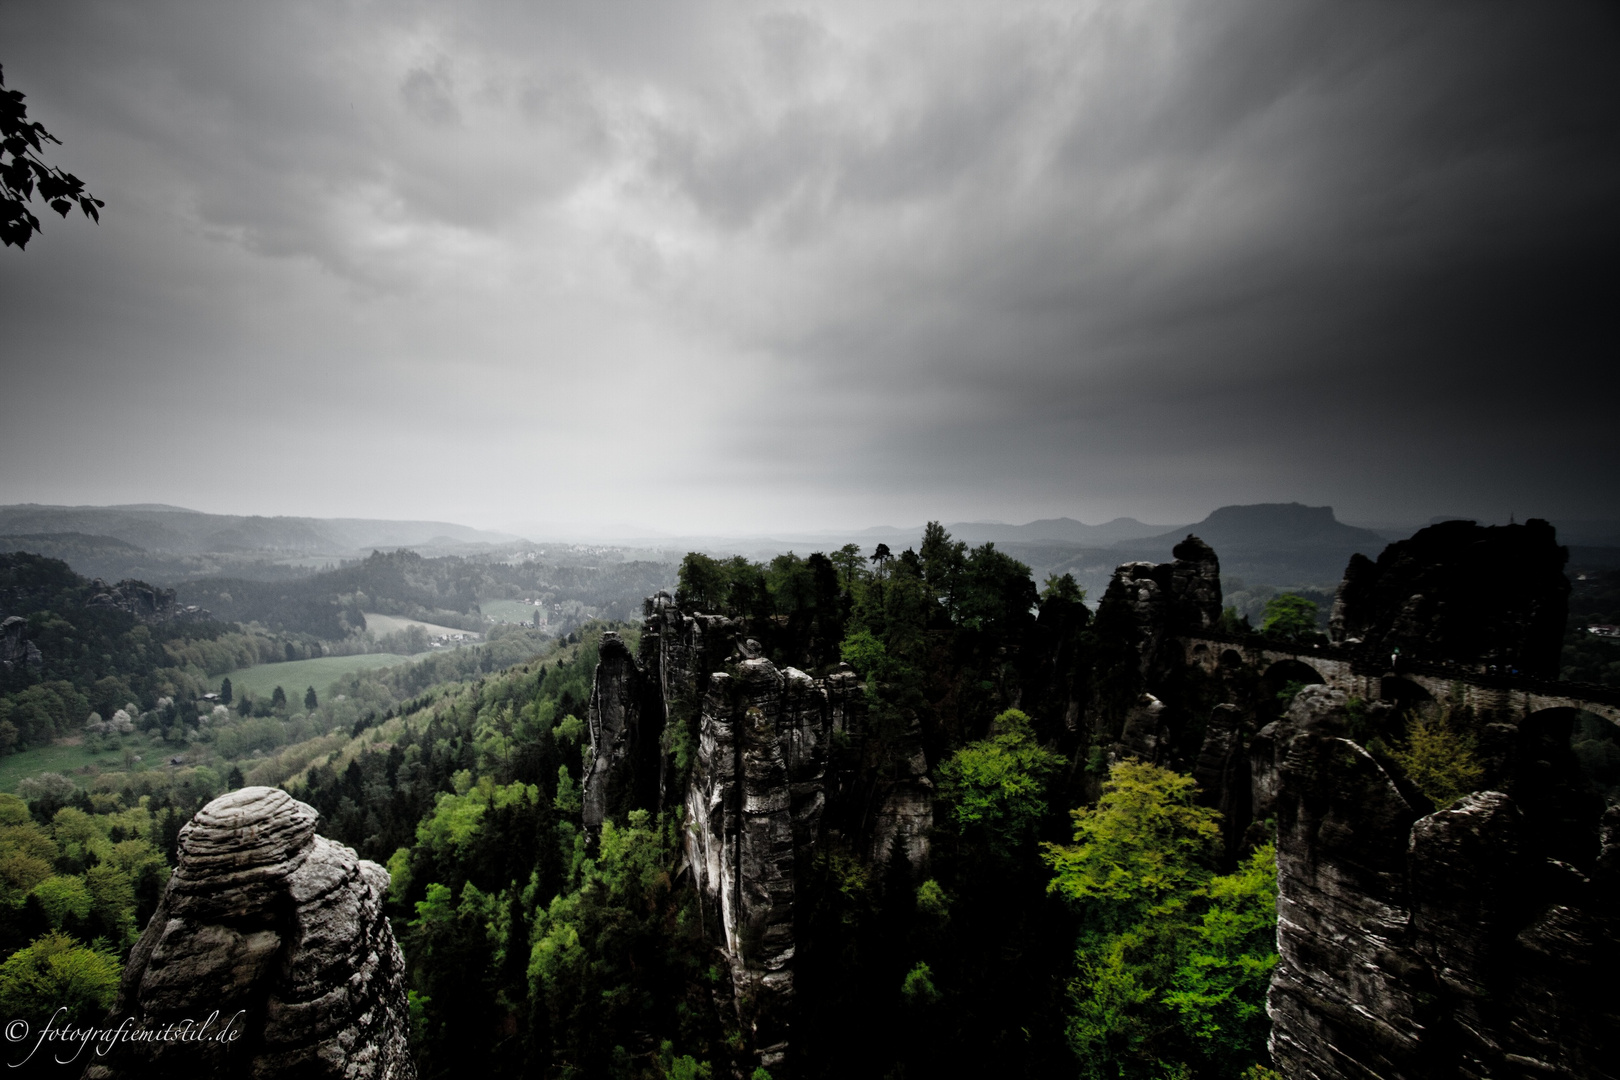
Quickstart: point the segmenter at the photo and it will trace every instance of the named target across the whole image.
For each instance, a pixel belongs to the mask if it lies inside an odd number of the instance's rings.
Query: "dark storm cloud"
[[[0,408],[13,434],[73,431],[99,450],[118,402],[215,385],[283,416],[281,461],[318,469],[347,415],[416,425],[386,439],[425,470],[364,486],[372,511],[512,521],[511,493],[546,516],[736,528],[986,516],[1193,519],[1222,502],[1301,498],[1367,517],[1521,513],[1620,514],[1620,481],[1604,469],[1610,399],[1598,390],[1619,341],[1612,317],[1620,176],[1620,33],[1611,6],[1435,4],[854,5],[796,9],[726,4],[343,4],[70,6],[62,24],[19,6],[2,10],[24,59],[0,58],[84,157],[80,173],[118,184],[122,211],[89,238],[56,225],[40,243],[62,246],[4,263],[8,326],[31,310],[27,344],[78,381],[30,368],[27,403]],[[354,491],[273,481],[260,489],[289,511],[353,512]],[[36,499],[84,483],[66,468],[7,490]],[[214,480],[139,496],[209,504]],[[197,417],[192,429],[219,445],[236,437],[222,419]],[[488,462],[472,479],[448,463],[472,451]],[[93,282],[97,304],[67,299],[74,276]]]

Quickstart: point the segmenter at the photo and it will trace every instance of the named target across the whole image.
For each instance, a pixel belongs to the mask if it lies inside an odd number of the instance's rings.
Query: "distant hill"
[[[1351,554],[1359,552],[1375,559],[1389,541],[1375,531],[1338,522],[1331,507],[1289,503],[1223,506],[1198,523],[1144,539],[1121,541],[1113,546],[1124,559],[1169,560],[1173,546],[1191,532],[1211,545],[1219,556],[1224,577],[1282,586],[1315,584],[1328,586],[1340,581]]]
[[[1019,525],[996,522],[954,522],[944,524],[952,538],[972,544],[991,542],[999,544],[1060,544],[1102,548],[1123,540],[1153,536],[1165,530],[1168,526],[1143,523],[1133,518],[1121,517],[1099,525],[1089,525],[1072,518],[1062,517],[1054,519],[1042,519]],[[925,526],[920,524],[912,527],[874,526],[849,535],[848,539],[867,547],[881,541],[892,545],[896,541],[913,548],[920,540]],[[784,537],[784,541],[820,543],[828,547],[836,534],[827,533],[798,537]]]
[[[77,534],[117,540],[152,553],[174,556],[261,554],[267,556],[352,556],[376,549],[509,543],[519,538],[444,522],[219,515],[173,507],[147,504],[105,507],[72,507],[23,504],[0,507],[0,536],[17,537]]]

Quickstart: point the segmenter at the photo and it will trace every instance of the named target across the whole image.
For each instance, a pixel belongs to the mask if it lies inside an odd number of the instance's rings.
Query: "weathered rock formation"
[[[1523,525],[1483,527],[1469,521],[1453,521],[1425,528],[1410,538],[1387,546],[1375,562],[1359,554],[1352,556],[1336,595],[1329,630],[1334,643],[1359,641],[1370,654],[1387,655],[1398,647],[1403,656],[1424,660],[1515,668],[1526,674],[1556,678],[1570,586],[1562,571],[1568,552],[1558,546],[1553,526],[1534,518]]]
[[[1552,851],[1539,824],[1551,808],[1534,777],[1536,732],[1522,732],[1523,745],[1505,773],[1488,779],[1503,789],[1479,791],[1440,811],[1348,736],[1345,694],[1322,685],[1302,689],[1286,716],[1253,743],[1256,812],[1275,812],[1278,835],[1280,959],[1268,1000],[1276,1065],[1290,1080],[1548,1077],[1614,1077],[1620,1053],[1620,990],[1611,975],[1620,961],[1619,809],[1586,804],[1597,820],[1586,823],[1590,842]]]
[[[179,605],[176,599],[176,590],[155,587],[141,581],[126,578],[111,586],[97,577],[90,584],[97,590],[86,603],[87,607],[110,608],[127,612],[144,624],[156,624],[178,619],[206,619],[212,617],[208,611],[195,605]]]
[[[756,654],[757,645],[741,637],[741,623],[721,616],[683,614],[666,591],[646,599],[639,653],[634,657],[616,632],[605,632],[587,714],[593,761],[585,778],[583,818],[587,835],[595,839],[604,820],[621,819],[632,808],[659,810],[682,801],[683,792],[667,790],[672,750],[666,732],[673,720],[696,727],[697,706],[706,691],[709,674],[720,669],[730,656]]]
[[[1147,674],[1166,663],[1160,649],[1168,637],[1209,630],[1219,623],[1222,607],[1219,560],[1211,547],[1191,534],[1173,548],[1174,561],[1168,563],[1130,562],[1117,567],[1102,600],[1103,605],[1116,605],[1129,612],[1134,624],[1142,673]]]
[[[647,600],[639,655],[633,658],[617,635],[605,636],[589,712],[594,761],[586,782],[584,819],[590,834],[634,808],[656,809],[684,799],[686,859],[700,902],[705,932],[725,962],[731,979],[731,1003],[765,1067],[779,1066],[786,1055],[794,988],[795,902],[815,848],[824,837],[828,807],[859,802],[869,813],[869,850],[874,863],[886,861],[897,850],[915,866],[926,862],[933,790],[919,742],[899,773],[876,787],[854,779],[865,706],[864,689],[847,666],[820,679],[765,659],[741,622],[718,616],[682,614],[666,592]],[[691,725],[697,749],[685,793],[671,790],[669,742],[680,734],[679,725]]]
[[[86,1069],[87,1078],[146,1076],[400,1078],[416,1076],[407,1045],[408,1016],[403,959],[382,909],[389,878],[385,869],[316,834],[317,812],[278,789],[251,786],[222,796],[205,806],[181,831],[179,862],[158,908],[131,954],[113,1014],[152,1032],[190,1019],[200,1026],[217,1011],[208,1033],[238,1032],[236,1039],[124,1044]]]
[[[0,623],[0,671],[8,673],[18,668],[25,667],[37,669],[43,666],[43,658],[37,646],[27,637],[28,621],[20,616],[10,616]]]

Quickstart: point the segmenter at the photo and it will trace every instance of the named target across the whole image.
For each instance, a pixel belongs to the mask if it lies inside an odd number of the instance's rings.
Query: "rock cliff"
[[[1610,974],[1620,962],[1619,809],[1589,803],[1588,844],[1551,847],[1544,819],[1554,810],[1534,779],[1535,753],[1512,755],[1506,770],[1486,779],[1502,790],[1480,790],[1439,811],[1348,736],[1347,698],[1341,691],[1313,685],[1302,690],[1285,717],[1255,741],[1255,805],[1276,814],[1278,848],[1280,961],[1269,992],[1273,1054],[1283,1075],[1301,1080],[1416,1080],[1437,1077],[1614,1077],[1620,1036],[1620,993]],[[1535,731],[1517,733],[1525,749],[1534,751]]]
[[[847,667],[819,679],[764,658],[742,622],[718,616],[682,613],[666,592],[648,599],[638,657],[613,634],[605,636],[589,712],[593,759],[585,790],[585,822],[590,833],[632,809],[666,808],[680,802],[686,825],[686,863],[699,897],[705,934],[724,960],[731,982],[730,1003],[764,1067],[779,1067],[787,1054],[794,989],[795,903],[815,849],[825,834],[827,809],[860,800],[872,809],[868,852],[876,863],[889,859],[896,847],[916,866],[926,860],[933,792],[919,742],[906,767],[878,788],[855,780],[865,707],[863,688]],[[685,789],[676,791],[670,748],[685,730],[696,747]]]
[[[1120,565],[1115,571],[1101,603],[1128,611],[1135,628],[1135,640],[1144,676],[1164,666],[1167,661],[1160,650],[1168,637],[1212,629],[1218,624],[1223,610],[1219,561],[1212,547],[1190,534],[1174,547],[1172,563],[1131,562]],[[1179,653],[1171,662],[1180,663]]]
[[[158,908],[132,952],[112,1015],[150,1031],[187,1020],[201,1024],[217,1009],[212,1031],[240,1032],[234,1041],[125,1043],[84,1073],[94,1080],[140,1076],[388,1078],[408,1080],[416,1075],[407,1044],[408,1015],[402,956],[381,907],[389,882],[385,869],[316,834],[317,812],[278,789],[250,787],[226,794],[206,805],[180,832],[179,862]]]

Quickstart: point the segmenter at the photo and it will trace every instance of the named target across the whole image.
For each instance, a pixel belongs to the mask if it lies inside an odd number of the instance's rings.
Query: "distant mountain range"
[[[8,536],[73,533],[110,537],[146,550],[184,554],[254,552],[342,555],[379,548],[453,543],[510,543],[520,538],[443,522],[218,515],[158,504],[142,504],[106,507],[73,507],[20,504],[0,507],[0,535]]]
[[[445,522],[216,515],[156,503],[102,507],[24,505],[0,506],[0,551],[23,550],[62,559],[82,574],[114,580],[129,576],[164,585],[211,575],[276,580],[305,576],[325,563],[405,547],[427,556],[485,552],[523,542],[519,537]],[[1169,560],[1174,544],[1192,532],[1211,544],[1219,555],[1224,576],[1256,585],[1333,587],[1354,551],[1375,558],[1387,543],[1416,530],[1358,528],[1339,521],[1330,507],[1284,503],[1221,507],[1193,525],[1155,525],[1124,517],[1094,526],[1065,516],[1016,524],[958,521],[945,526],[953,538],[975,545],[991,542],[1031,567],[1038,583],[1051,573],[1073,572],[1093,598],[1099,597],[1115,565],[1128,560]],[[868,555],[881,542],[897,552],[920,543],[923,525],[760,537],[688,536],[624,541],[635,557],[677,562],[689,549],[767,559],[782,551],[830,551],[853,541]],[[1604,566],[1620,547],[1620,521],[1581,521],[1558,525],[1562,543],[1592,545],[1572,553],[1573,562]]]
[[[228,574],[262,579],[281,579],[308,574],[307,562],[359,557],[375,549],[411,548],[425,554],[448,554],[513,543],[520,538],[444,522],[217,515],[157,503],[103,507],[23,504],[0,506],[0,551],[24,550],[65,561],[79,573],[112,581],[129,576],[161,585],[201,576]]]

